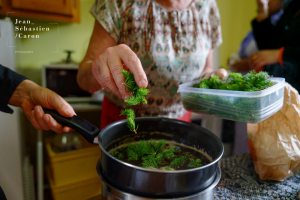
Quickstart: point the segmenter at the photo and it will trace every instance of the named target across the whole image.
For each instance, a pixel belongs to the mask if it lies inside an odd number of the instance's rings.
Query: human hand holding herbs
[[[126,98],[124,102],[129,106],[137,105],[140,103],[147,104],[147,99],[146,101],[145,96],[150,92],[149,90],[145,88],[140,88],[136,83],[133,74],[126,70],[122,70],[122,72],[125,78],[125,82],[123,83],[125,87],[126,92],[131,92],[132,94],[132,96]],[[122,110],[120,115],[127,115],[127,125],[130,130],[135,133],[137,133],[138,126],[135,125],[135,120],[134,122],[135,115],[134,111],[131,109],[124,109],[126,110]]]

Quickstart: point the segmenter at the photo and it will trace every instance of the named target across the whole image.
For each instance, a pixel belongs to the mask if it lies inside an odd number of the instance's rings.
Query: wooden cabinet
[[[39,19],[43,19],[52,21],[69,22],[80,22],[80,0],[0,0],[0,15],[4,15],[10,17],[34,18]]]

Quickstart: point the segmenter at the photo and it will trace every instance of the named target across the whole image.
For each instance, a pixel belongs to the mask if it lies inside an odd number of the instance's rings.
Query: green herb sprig
[[[120,116],[123,115],[127,115],[127,126],[132,132],[137,133],[138,125],[136,127],[135,123],[134,118],[135,120],[135,114],[133,110],[131,109],[124,109],[126,110],[121,110],[121,112]]]
[[[173,168],[177,168],[183,165],[186,160],[186,157],[184,156],[180,156],[182,157],[176,158],[170,163],[171,168],[172,167]]]
[[[174,153],[177,153],[181,151],[172,148],[165,150],[165,140],[160,140],[157,142],[152,139],[147,141],[142,140],[137,144],[129,144],[125,147],[121,147],[127,152],[128,161],[132,160],[136,161],[141,159],[142,163],[141,162],[142,167],[147,168],[151,167],[158,168],[158,164],[163,165],[170,162],[169,166],[164,167],[165,170],[169,170],[181,167],[185,162],[189,162],[188,166],[193,168],[201,166],[201,159],[198,159],[187,152],[185,156],[176,157]],[[121,159],[125,157],[118,151],[120,150],[116,150],[110,154],[115,157]]]
[[[126,92],[131,92],[132,94],[132,96],[127,98],[124,102],[128,105],[136,105],[140,103],[147,104],[147,100],[145,98],[146,95],[149,94],[150,91],[149,90],[145,88],[140,88],[136,83],[133,74],[126,70],[122,70],[122,72],[125,77],[125,81],[124,83]]]
[[[196,168],[201,166],[201,165],[200,162],[201,164],[201,159],[197,158],[196,160],[192,158],[190,158],[190,163],[188,165],[189,167],[193,167]]]
[[[125,102],[128,106],[137,105],[140,103],[147,104],[147,99],[146,101],[145,96],[150,92],[149,90],[145,88],[140,88],[136,83],[133,74],[126,70],[122,70],[122,72],[125,78],[125,82],[124,83],[126,92],[131,92],[132,94],[132,96],[128,97],[125,101]],[[124,109],[126,110],[122,110],[120,115],[127,115],[127,125],[130,130],[135,133],[137,133],[138,126],[135,125],[135,120],[134,122],[135,115],[133,110],[131,109]]]
[[[114,150],[111,154],[112,156],[118,158],[118,159],[122,159],[124,157],[122,153],[117,150],[115,152]]]

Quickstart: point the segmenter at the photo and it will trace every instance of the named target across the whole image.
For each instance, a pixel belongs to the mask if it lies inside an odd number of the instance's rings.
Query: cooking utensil
[[[102,194],[98,196],[95,199],[99,200],[100,199],[123,200],[127,200],[131,199],[138,200],[156,200],[153,198],[137,196],[133,194],[128,193],[121,190],[112,185],[106,180],[102,174],[101,169],[101,164],[100,159],[97,164],[97,172],[99,176],[102,180]],[[198,193],[193,194],[189,196],[181,197],[178,198],[174,197],[167,199],[163,199],[166,200],[210,200],[214,198],[214,189],[220,180],[221,176],[221,170],[219,166],[218,166],[215,179],[211,185],[209,187],[202,191]]]
[[[204,190],[212,184],[215,179],[219,160],[223,154],[223,145],[219,138],[209,131],[197,125],[173,119],[154,117],[144,117],[134,119],[139,126],[138,134],[136,135],[128,129],[126,120],[117,121],[109,125],[102,130],[98,136],[99,145],[101,149],[101,170],[103,175],[108,182],[123,191],[137,195],[146,197],[159,198],[168,198],[188,196]],[[147,133],[143,139],[166,139],[201,149],[211,157],[212,162],[202,167],[186,170],[168,171],[143,168],[129,164],[115,158],[108,153],[109,149],[121,143],[126,139],[138,136],[142,133]],[[51,114],[59,123],[70,127],[82,134],[84,138],[91,143],[94,142],[94,137],[99,133],[99,129],[88,122],[76,116],[68,118],[60,116],[56,111],[44,109],[45,113]]]
[[[82,135],[88,142],[92,144],[94,143],[98,143],[97,137],[95,140],[95,138],[99,133],[100,132],[99,128],[98,128],[89,122],[75,115],[72,117],[71,118],[65,117],[59,114],[56,110],[52,110],[43,108],[44,112],[44,113],[49,114],[59,123],[65,126],[67,126],[73,129]]]

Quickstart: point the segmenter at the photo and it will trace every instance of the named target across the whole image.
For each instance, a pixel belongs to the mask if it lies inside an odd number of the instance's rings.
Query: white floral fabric
[[[178,118],[184,115],[186,111],[183,107],[180,95],[177,91],[179,85],[186,82],[198,79],[205,66],[207,57],[210,50],[220,45],[222,41],[221,36],[220,17],[218,8],[215,0],[194,0],[188,8],[182,11],[176,11],[168,12],[153,0],[96,0],[90,12],[118,44],[126,44],[135,52],[140,59],[148,79],[148,87],[150,93],[147,97],[148,104],[140,107],[138,114],[140,116],[157,116],[173,118]],[[109,100],[117,106],[123,108],[127,108],[122,100],[107,92],[106,95]],[[171,35],[171,26],[175,27],[175,39]]]

